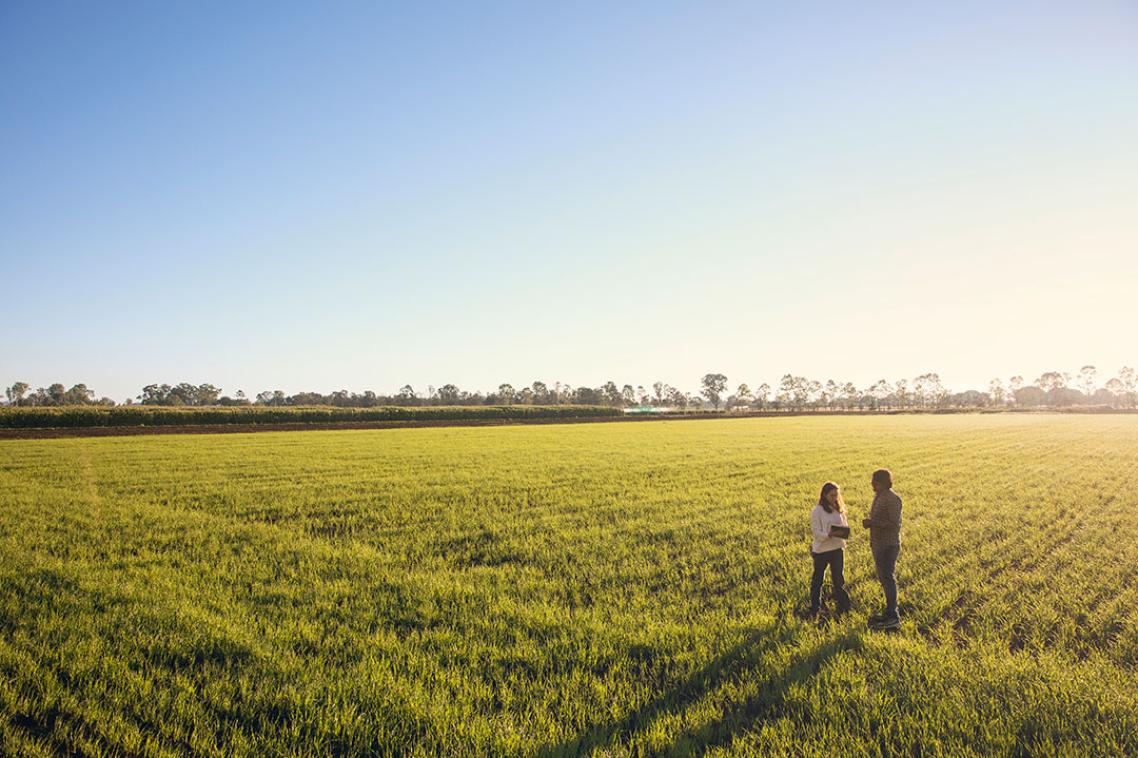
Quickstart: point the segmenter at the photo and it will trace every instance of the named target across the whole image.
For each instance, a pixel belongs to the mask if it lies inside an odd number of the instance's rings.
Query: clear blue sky
[[[120,400],[149,382],[213,382],[227,391],[375,389],[455,383],[467,389],[557,381],[584,384],[666,381],[691,391],[708,370],[756,385],[790,372],[863,384],[934,370],[952,387],[986,386],[988,378],[1097,364],[1105,377],[1138,358],[1138,9],[1130,2],[734,4],[516,4],[63,3],[4,2],[0,12],[0,383],[80,382]]]

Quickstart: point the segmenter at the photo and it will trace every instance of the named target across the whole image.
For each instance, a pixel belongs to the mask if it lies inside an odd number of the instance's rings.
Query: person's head
[[[890,471],[886,469],[877,469],[872,475],[872,486],[875,493],[884,491],[892,488],[892,476]]]
[[[826,482],[822,488],[820,496],[819,503],[826,512],[831,513],[835,512],[846,513],[846,507],[838,485],[832,482]]]

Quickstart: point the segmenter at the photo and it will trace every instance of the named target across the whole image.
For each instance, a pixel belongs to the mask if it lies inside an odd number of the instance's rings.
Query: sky
[[[754,386],[788,373],[866,384],[936,371],[952,389],[985,388],[990,378],[1098,366],[1103,380],[1138,360],[1138,9],[1133,2],[883,3],[297,3],[45,3],[6,1],[0,16],[0,383],[78,383],[120,400],[155,382],[211,382],[226,391],[394,391],[404,384],[490,390],[500,383],[669,384],[693,391],[708,371]]]

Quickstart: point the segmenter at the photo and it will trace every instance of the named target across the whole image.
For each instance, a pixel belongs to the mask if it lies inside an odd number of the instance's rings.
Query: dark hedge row
[[[621,409],[597,406],[513,406],[376,407],[372,408],[300,407],[212,407],[200,408],[137,406],[99,407],[89,406],[0,408],[0,428],[41,428],[176,425],[270,424],[400,421],[516,420],[597,417],[622,415]]]

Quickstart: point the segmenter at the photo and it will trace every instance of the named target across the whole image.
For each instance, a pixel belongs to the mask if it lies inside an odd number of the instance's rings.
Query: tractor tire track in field
[[[993,569],[985,569],[982,592],[969,590],[958,596],[938,618],[952,621],[954,642],[962,646],[972,638],[974,620],[983,609],[987,611],[986,617],[1001,619],[997,633],[1006,638],[1010,651],[1022,650],[1027,641],[1016,624],[1008,624],[1009,614],[1006,608],[1040,602],[1040,596],[1020,598],[1023,583],[1038,575],[1050,577],[1047,583],[1032,590],[1040,593],[1053,584],[1066,584],[1064,569],[1078,566],[1080,560],[1102,566],[1110,566],[1109,551],[1101,557],[1086,554],[1109,543],[1102,539],[1105,532],[1113,530],[1119,519],[1125,519],[1126,511],[1117,507],[1086,514],[1077,514],[1074,508],[1067,509],[1065,522],[1050,522],[1046,533],[1050,539],[1018,542],[1019,550],[1013,553],[1006,550],[1001,551],[1003,558]],[[1114,594],[1111,581],[1098,581],[1099,590],[1092,595],[1081,618],[1088,616],[1101,598]],[[919,625],[918,630],[927,637],[935,636],[936,620]],[[1107,505],[1118,505],[1110,498]],[[1013,575],[1016,581],[1005,581]]]

